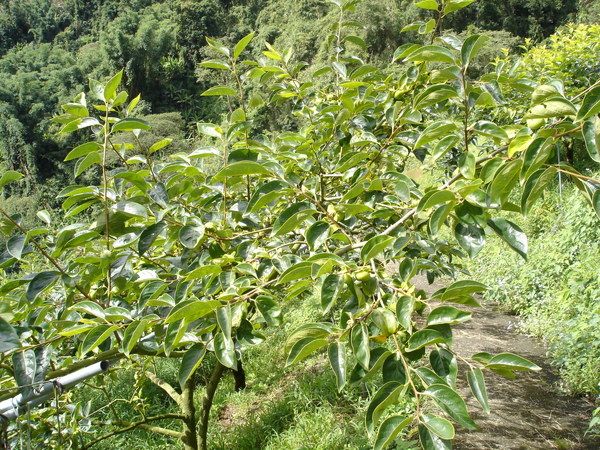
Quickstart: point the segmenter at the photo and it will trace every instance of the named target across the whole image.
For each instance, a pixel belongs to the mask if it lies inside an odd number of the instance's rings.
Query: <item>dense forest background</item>
[[[58,134],[60,126],[49,119],[62,113],[60,106],[87,89],[89,77],[103,82],[123,68],[123,86],[131,98],[142,95],[135,114],[153,124],[145,139],[150,143],[165,137],[174,140],[163,155],[197,147],[204,139],[196,133],[196,122],[220,123],[229,110],[226,102],[200,94],[223,81],[219,72],[198,65],[214,56],[205,39],[214,38],[230,47],[254,30],[256,34],[247,51],[259,55],[267,41],[279,49],[294,47],[294,60],[305,63],[310,75],[328,62],[327,25],[335,21],[329,2],[317,0],[88,0],[0,0],[0,173],[11,169],[25,174],[23,182],[3,188],[0,204],[9,214],[18,214],[27,229],[36,221],[36,211],[46,209],[60,222],[63,212],[58,194],[66,184],[92,185],[100,180],[100,169],[74,176],[75,161],[64,161],[66,154],[85,139],[84,133]],[[524,263],[494,240],[478,259],[465,267],[492,287],[487,297],[524,316],[523,328],[529,333],[544,337],[562,377],[564,389],[576,394],[598,396],[600,344],[600,277],[589,267],[598,267],[600,252],[598,218],[577,199],[574,186],[558,178],[550,191],[525,220],[506,213],[533,238],[529,261]],[[476,31],[491,38],[469,69],[478,75],[491,71],[519,70],[524,79],[539,80],[565,79],[565,94],[575,96],[600,78],[600,0],[480,0],[442,22],[442,29],[463,37]],[[365,0],[357,6],[355,46],[363,64],[374,64],[393,76],[404,70],[393,64],[395,50],[404,43],[423,43],[429,38],[415,30],[402,32],[406,24],[429,20],[435,13],[415,7],[412,0]],[[276,114],[265,106],[252,113],[253,127],[268,133],[273,130],[294,128],[294,116],[283,104]],[[581,140],[571,139],[556,154],[590,177],[598,177],[598,164],[589,157]],[[515,89],[503,99],[509,109],[524,109],[530,97]],[[269,380],[264,361],[250,358],[249,368]],[[125,377],[116,387],[126,392],[133,380]],[[246,406],[252,399],[242,396],[233,399]],[[311,388],[331,392],[331,385]],[[275,347],[266,359],[279,357]],[[0,252],[0,266],[9,258]],[[296,383],[313,384],[313,378]],[[522,57],[521,66],[511,64]],[[512,123],[509,115],[500,121]]]
[[[125,68],[124,85],[132,95],[142,94],[141,112],[148,115],[157,133],[169,135],[183,145],[186,139],[194,137],[193,124],[198,121],[217,121],[223,110],[216,100],[198,95],[217,81],[218,74],[196,66],[207,54],[206,37],[218,38],[226,43],[235,42],[252,30],[258,34],[252,45],[259,46],[265,41],[284,49],[293,44],[299,59],[316,68],[326,57],[325,48],[326,32],[322,24],[329,22],[327,1],[263,0],[207,0],[195,1],[173,0],[90,0],[3,0],[0,6],[0,168],[20,171],[27,176],[19,191],[30,199],[19,207],[25,210],[40,205],[54,209],[56,189],[72,178],[72,168],[62,162],[75,137],[66,138],[55,135],[56,127],[48,119],[60,111],[59,105],[83,90],[88,78],[102,80],[118,70]],[[504,47],[515,50],[526,41],[540,42],[566,22],[598,22],[600,2],[592,0],[502,0],[478,2],[444,22],[443,27],[461,33],[468,28],[484,30],[493,37],[485,52],[489,58]],[[419,41],[421,37],[417,32],[400,33],[404,25],[426,17],[430,12],[416,7],[409,0],[364,1],[357,13],[357,20],[364,25],[358,32],[367,44],[364,61],[378,65],[391,62],[393,51],[402,43]],[[281,123],[286,117],[269,118],[270,123]]]

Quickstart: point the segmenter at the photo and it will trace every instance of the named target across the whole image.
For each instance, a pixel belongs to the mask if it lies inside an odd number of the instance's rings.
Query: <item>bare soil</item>
[[[600,449],[600,438],[584,437],[594,406],[590,399],[572,397],[559,392],[559,380],[546,355],[546,351],[539,340],[517,332],[518,317],[500,311],[493,305],[486,304],[481,308],[465,308],[473,313],[473,320],[454,327],[454,348],[462,357],[469,357],[478,352],[500,353],[509,352],[525,357],[544,369],[539,372],[518,373],[517,378],[512,380],[495,374],[485,374],[491,412],[488,416],[483,412],[470,392],[465,376],[459,378],[458,384],[479,429],[474,431],[458,428],[455,449]],[[436,283],[429,285],[424,277],[418,279],[417,286],[431,294],[444,285]]]

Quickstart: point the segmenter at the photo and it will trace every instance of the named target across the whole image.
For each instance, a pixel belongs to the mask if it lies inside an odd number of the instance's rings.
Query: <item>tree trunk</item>
[[[195,386],[194,377],[190,376],[183,388],[181,396],[181,401],[182,411],[185,417],[183,424],[183,435],[182,442],[183,440],[185,450],[198,450],[198,439],[196,431],[196,413],[193,394],[194,394]]]
[[[216,365],[213,370],[209,380],[206,386],[206,392],[204,396],[198,427],[198,435],[200,443],[200,450],[207,450],[207,436],[210,413],[215,393],[224,372],[225,367],[218,361],[216,361]]]
[[[246,380],[245,371],[242,365],[242,363],[240,359],[238,362],[238,369],[233,371],[233,373],[235,384],[235,391],[237,392],[246,388]]]

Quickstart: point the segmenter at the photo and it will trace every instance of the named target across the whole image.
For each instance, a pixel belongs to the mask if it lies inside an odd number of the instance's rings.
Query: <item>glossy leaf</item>
[[[585,120],[592,117],[596,115],[600,112],[600,86],[596,86],[588,92],[585,96],[581,106],[577,113],[576,120],[579,121]],[[600,161],[596,160],[598,163]]]
[[[16,349],[20,347],[20,341],[18,336],[14,329],[5,319],[0,316],[0,353],[6,353]]]
[[[582,130],[586,149],[591,159],[597,162],[600,162],[600,141],[599,136],[596,125],[599,119],[592,117],[584,121]]]
[[[482,370],[478,368],[473,368],[468,372],[467,377],[468,383],[472,392],[474,396],[480,404],[485,412],[489,414],[490,410],[485,382]]]
[[[457,223],[454,229],[454,234],[456,239],[459,244],[467,253],[470,258],[475,258],[477,255],[483,248],[486,242],[485,233],[479,226],[475,225],[464,224],[463,222],[457,222]]]
[[[410,338],[407,345],[406,350],[407,352],[411,352],[419,349],[428,345],[431,345],[439,343],[444,343],[446,340],[443,335],[439,332],[435,330],[431,329],[423,329],[414,333]]]
[[[286,362],[286,366],[289,366],[298,362],[329,343],[327,339],[318,339],[311,337],[305,337],[298,340],[291,348],[288,355]]]
[[[353,353],[358,362],[365,370],[369,369],[370,354],[369,337],[365,324],[360,324],[353,328],[350,335],[350,342]]]
[[[231,368],[229,369],[237,370],[237,358],[235,353],[235,349],[233,341],[231,338],[227,338],[223,333],[217,333],[214,339],[214,348],[215,354],[219,362],[226,367]]]
[[[461,425],[470,430],[474,430],[478,428],[470,417],[469,417],[466,406],[464,401],[456,392],[446,385],[435,384],[430,386],[423,394],[432,397],[437,404],[454,420]]]
[[[454,324],[461,323],[467,321],[471,319],[472,314],[468,312],[460,310],[451,306],[444,305],[446,306],[440,306],[432,310],[429,314],[427,318],[427,325],[450,324]]]
[[[365,417],[365,424],[369,434],[373,434],[374,430],[378,423],[381,416],[388,407],[397,402],[398,397],[400,393],[405,387],[405,385],[393,381],[384,384],[374,395],[367,409]]]
[[[367,241],[361,251],[361,258],[364,263],[368,263],[372,259],[376,257],[387,248],[390,246],[391,242],[395,240],[395,237],[385,236],[375,236]]]
[[[55,283],[59,276],[59,273],[54,271],[45,271],[39,273],[35,275],[29,284],[26,293],[26,297],[28,301],[32,301],[36,299],[39,294]]]
[[[334,274],[329,274],[324,280],[320,291],[321,297],[321,305],[323,312],[323,314],[327,314],[338,298],[341,292],[343,285],[343,280],[341,276]]]
[[[492,219],[488,220],[488,225],[513,249],[527,261],[528,240],[524,232],[515,224],[507,220],[498,218],[499,219]]]
[[[434,434],[442,439],[446,440],[450,440],[454,439],[455,431],[452,423],[447,420],[446,419],[429,414],[424,414],[421,418],[422,423]]]
[[[327,353],[328,353],[328,359],[335,376],[338,392],[341,392],[346,383],[346,350],[345,345],[339,342],[334,342],[329,345]]]
[[[195,372],[202,362],[206,352],[205,346],[200,343],[196,343],[188,349],[182,358],[178,374],[178,380],[181,387],[183,389],[187,381]]]
[[[261,295],[256,298],[255,302],[257,307],[263,316],[268,325],[273,326],[278,326],[282,324],[283,318],[282,312],[279,304],[273,297],[265,295]]]
[[[386,420],[384,420],[379,428],[375,441],[374,450],[383,450],[387,448],[407,426],[413,422],[413,418],[399,415],[389,416]]]
[[[503,353],[495,356],[487,363],[485,367],[491,369],[507,369],[515,371],[538,371],[542,368],[528,360],[512,353]]]

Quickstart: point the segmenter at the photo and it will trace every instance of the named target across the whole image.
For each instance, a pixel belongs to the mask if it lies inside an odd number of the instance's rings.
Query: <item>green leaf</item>
[[[87,334],[82,343],[80,355],[85,356],[89,352],[93,350],[103,343],[107,339],[120,327],[116,325],[108,326],[110,325],[98,325],[91,329]]]
[[[393,312],[386,308],[381,307],[374,310],[370,316],[374,324],[386,335],[390,335],[396,332],[398,327],[397,321],[395,316]]]
[[[226,339],[231,339],[232,323],[232,313],[231,308],[229,304],[227,305],[216,309],[216,314],[217,322]]]
[[[424,450],[452,450],[452,441],[442,439],[435,434],[430,431],[424,424],[419,424],[418,429],[421,445]]]
[[[290,350],[286,362],[286,367],[290,366],[305,358],[317,350],[329,344],[328,339],[316,339],[313,337],[306,337],[296,341]]]
[[[327,314],[338,298],[341,292],[343,284],[343,278],[340,276],[332,273],[327,276],[324,280],[320,291],[321,295],[321,306],[323,310],[323,314]]]
[[[432,397],[437,404],[454,420],[461,425],[470,430],[475,430],[477,427],[468,414],[464,400],[452,389],[445,385],[435,384],[430,386],[423,394]]]
[[[283,211],[278,217],[273,224],[272,233],[272,237],[284,234],[294,230],[302,225],[305,220],[313,215],[317,212],[311,203],[305,202],[300,202],[292,205]]]
[[[214,348],[215,354],[220,363],[226,367],[237,370],[237,357],[236,357],[234,344],[232,339],[225,337],[223,333],[218,333],[214,339]]]
[[[600,86],[596,86],[586,94],[579,110],[576,117],[576,121],[582,121],[592,117],[596,115],[600,112]]]
[[[475,132],[481,135],[485,136],[499,139],[504,140],[508,139],[508,135],[504,129],[492,122],[483,120],[480,120],[475,124],[473,128]]]
[[[222,268],[217,265],[205,265],[195,269],[189,273],[185,279],[185,281],[191,281],[205,276],[210,275],[218,274],[222,272]]]
[[[95,142],[87,142],[76,147],[65,157],[64,161],[68,161],[82,157],[87,155],[92,152],[102,149],[101,145]]]
[[[433,10],[437,11],[439,9],[439,5],[437,1],[438,0],[424,0],[422,1],[416,2],[414,5],[420,8],[424,9]]]
[[[143,120],[134,118],[123,118],[118,121],[113,125],[112,130],[113,133],[121,131],[147,130],[152,129],[151,125],[147,122]]]
[[[432,236],[436,235],[454,208],[454,203],[449,203],[438,206],[431,216],[429,222],[429,226]]]
[[[170,323],[167,327],[165,334],[163,345],[165,355],[169,357],[173,349],[177,348],[187,329],[188,325],[185,321],[176,322]]]
[[[20,235],[14,235],[9,238],[6,243],[7,252],[12,256],[17,259],[21,259],[27,243],[27,239],[26,236]]]
[[[104,310],[101,306],[96,303],[92,301],[80,301],[74,305],[69,309],[72,311],[78,311],[86,313],[92,316],[97,317],[103,319],[105,318],[105,314]]]
[[[236,44],[234,48],[233,57],[237,60],[240,55],[250,42],[253,38],[255,34],[256,33],[252,32],[241,39]]]
[[[482,407],[485,412],[489,414],[490,410],[488,400],[487,392],[484,378],[482,370],[478,368],[474,368],[468,372],[467,377],[468,381],[471,391],[475,397]]]
[[[54,271],[44,271],[36,274],[29,284],[29,285],[26,291],[26,299],[31,302],[36,299],[39,294],[55,283],[59,276],[59,273]]]
[[[178,380],[181,387],[183,389],[187,381],[195,372],[200,365],[206,353],[206,350],[204,345],[200,343],[196,343],[188,349],[182,358],[178,376]]]
[[[299,327],[292,332],[285,342],[283,350],[285,354],[288,354],[296,343],[301,340],[308,337],[315,339],[328,337],[332,332],[332,325],[324,323],[308,323]]]
[[[21,346],[19,338],[13,327],[3,318],[0,315],[0,353],[6,353],[18,348]]]
[[[223,86],[221,85],[222,86],[217,86],[210,88],[202,93],[201,95],[204,96],[237,96],[237,92],[232,88],[227,86]]]
[[[524,216],[526,216],[531,207],[534,203],[542,194],[548,185],[548,184],[552,182],[556,175],[557,169],[553,167],[550,167],[545,170],[541,169],[531,175],[527,180],[523,189],[523,192],[521,200],[521,211]]]
[[[468,6],[476,0],[446,0],[444,10],[444,15],[446,15],[453,12]]]
[[[151,248],[154,242],[159,235],[163,232],[167,225],[163,222],[159,222],[145,228],[140,235],[138,243],[138,251],[140,255],[142,255]]]
[[[454,122],[445,120],[444,120],[434,122],[426,127],[421,134],[416,142],[414,143],[413,148],[416,149],[421,147],[443,136],[445,138],[458,128]]]
[[[475,258],[479,252],[483,249],[486,241],[484,232],[478,225],[469,225],[462,222],[457,222],[454,229],[454,234],[457,241],[461,247],[466,251],[470,258]]]
[[[518,181],[523,162],[521,159],[516,159],[505,165],[502,169],[498,171],[493,181],[489,186],[487,194],[489,195],[488,204],[493,206],[496,205],[501,206],[506,202],[511,191]]]
[[[446,440],[450,440],[454,439],[455,431],[452,423],[447,420],[446,419],[429,414],[425,414],[421,416],[421,422],[433,433],[439,437]]]
[[[406,61],[413,61],[417,62],[421,61],[438,62],[443,62],[451,64],[456,64],[456,59],[453,53],[449,50],[440,46],[431,45],[427,46],[421,47],[406,57]],[[454,96],[458,96],[456,90],[444,85],[437,85],[440,89],[444,86],[450,90],[448,91],[454,91]],[[419,109],[415,105],[415,109]]]
[[[542,368],[528,360],[512,353],[503,353],[495,356],[485,365],[485,368],[492,369],[507,369],[513,371],[538,371]]]
[[[429,192],[422,197],[417,207],[417,212],[425,210],[440,204],[450,202],[456,202],[456,197],[454,193],[448,190],[435,190]]]
[[[592,198],[592,204],[595,211],[598,217],[600,218],[600,190],[596,190]]]
[[[25,176],[20,173],[12,170],[7,170],[9,171],[5,171],[0,179],[0,189],[1,189],[8,184],[21,178]]]
[[[116,96],[116,91],[121,82],[122,77],[123,73],[123,70],[121,70],[110,79],[106,84],[104,88],[104,96],[107,101],[113,100]]]
[[[306,234],[306,239],[308,244],[311,251],[315,251],[321,247],[326,241],[329,235],[329,231],[330,227],[329,224],[323,221],[317,221],[307,229]]]
[[[528,240],[524,232],[515,224],[507,220],[498,218],[499,219],[489,219],[488,224],[505,242],[527,261]]]
[[[210,38],[206,37],[206,42],[207,40],[208,45],[220,53],[228,57],[230,56],[230,50],[222,44]]]
[[[592,160],[600,163],[600,141],[599,136],[596,132],[596,124],[598,120],[595,116],[585,120],[583,124],[582,131],[586,148],[588,153]]]
[[[154,143],[148,150],[149,154],[152,154],[161,149],[169,145],[169,144],[174,140],[169,138],[165,138]]]
[[[227,63],[224,61],[212,59],[213,60],[210,60],[202,61],[199,65],[206,68],[213,69],[227,70],[231,70],[231,66]]]
[[[329,345],[327,353],[328,353],[328,358],[336,379],[337,386],[338,392],[342,392],[341,391],[346,383],[346,349],[344,344],[338,342],[334,342]]]
[[[376,347],[370,351],[369,369],[365,372],[360,365],[356,366],[359,370],[362,377],[359,381],[363,382],[377,374],[387,361],[393,356],[391,352],[384,348],[380,347]],[[400,381],[397,376],[389,380],[383,380],[386,381]],[[389,371],[388,367],[388,375],[392,375]]]
[[[398,299],[396,306],[396,314],[399,324],[406,330],[410,333],[412,330],[412,316],[414,309],[415,302],[415,298],[411,296],[403,296]]]
[[[550,138],[545,139],[543,138],[536,138],[528,147],[523,157],[523,166],[521,170],[521,177],[524,179],[528,178],[531,174],[538,170],[547,160],[551,153],[551,145],[554,139]]]
[[[383,413],[388,407],[397,402],[399,394],[406,386],[402,384],[394,381],[386,383],[375,393],[367,409],[365,419],[365,423],[368,433],[372,436],[374,429]]]
[[[203,225],[199,225],[186,225],[182,227],[179,231],[178,236],[179,240],[183,246],[187,248],[192,249],[196,248],[204,236],[205,229]]]
[[[149,318],[142,318],[141,320],[132,322],[126,329],[123,336],[123,340],[121,346],[123,353],[128,356],[132,350],[138,343],[141,337],[148,327],[149,323]]]
[[[414,333],[410,338],[407,344],[406,351],[411,352],[419,349],[428,345],[447,342],[443,335],[439,332],[435,330],[431,329],[423,329]]]
[[[119,212],[129,218],[138,217],[146,219],[148,217],[147,212],[145,207],[138,203],[131,201],[125,201],[114,204],[111,209],[114,212]]]
[[[414,109],[419,111],[427,107],[458,96],[458,91],[454,88],[445,84],[437,84],[429,87],[415,97]],[[408,58],[410,61],[414,53]],[[444,49],[444,51],[449,53],[449,50]]]
[[[221,302],[214,300],[189,300],[178,303],[171,311],[163,323],[168,324],[179,320],[184,319],[189,323],[212,312],[221,305]]]
[[[280,326],[283,322],[283,317],[281,309],[279,304],[273,297],[266,295],[260,295],[255,299],[255,303],[258,309],[269,326]]]
[[[369,370],[370,353],[369,336],[367,329],[364,323],[354,326],[351,331],[350,338],[350,342],[352,351],[359,364],[366,370]]]
[[[267,205],[281,196],[285,191],[288,185],[282,181],[274,180],[260,186],[254,193],[247,206],[246,211],[250,213],[254,212]]]
[[[443,301],[451,301],[458,298],[468,295],[484,291],[489,288],[485,285],[476,281],[468,280],[462,280],[452,284],[448,287],[437,292],[431,298],[439,298]]]
[[[464,322],[470,320],[472,316],[472,313],[460,310],[451,306],[441,306],[436,308],[430,312],[427,318],[427,325],[450,324],[455,324]]]
[[[383,450],[387,448],[407,426],[413,422],[413,417],[409,417],[397,415],[388,417],[386,420],[384,420],[379,429],[375,441],[374,450]]]
[[[575,116],[577,113],[575,106],[567,99],[560,97],[555,97],[545,100],[541,103],[533,107],[528,114],[524,116],[524,119],[529,119],[550,118],[568,116]]]
[[[79,103],[69,103],[60,106],[68,114],[74,116],[81,117],[85,117],[89,116],[89,112],[86,106]]]
[[[377,256],[386,249],[390,246],[391,242],[395,240],[395,237],[385,236],[375,236],[370,239],[367,242],[364,246],[361,251],[361,258],[365,264]]]
[[[227,177],[237,176],[254,175],[259,175],[263,174],[267,175],[271,173],[266,167],[259,163],[250,161],[241,161],[230,164],[217,173],[212,179],[213,182],[218,182],[222,181]]]
[[[303,278],[311,277],[314,263],[310,262],[303,261],[293,265],[283,272],[280,277],[277,283],[278,285],[297,280]]]
[[[103,161],[98,151],[95,151],[88,154],[81,160],[77,162],[75,169],[74,176],[75,178],[82,174],[86,170],[90,167],[95,164],[99,164]]]
[[[463,66],[467,67],[473,59],[481,49],[486,44],[489,39],[489,36],[476,34],[468,37],[464,42],[461,49],[461,57]]]

